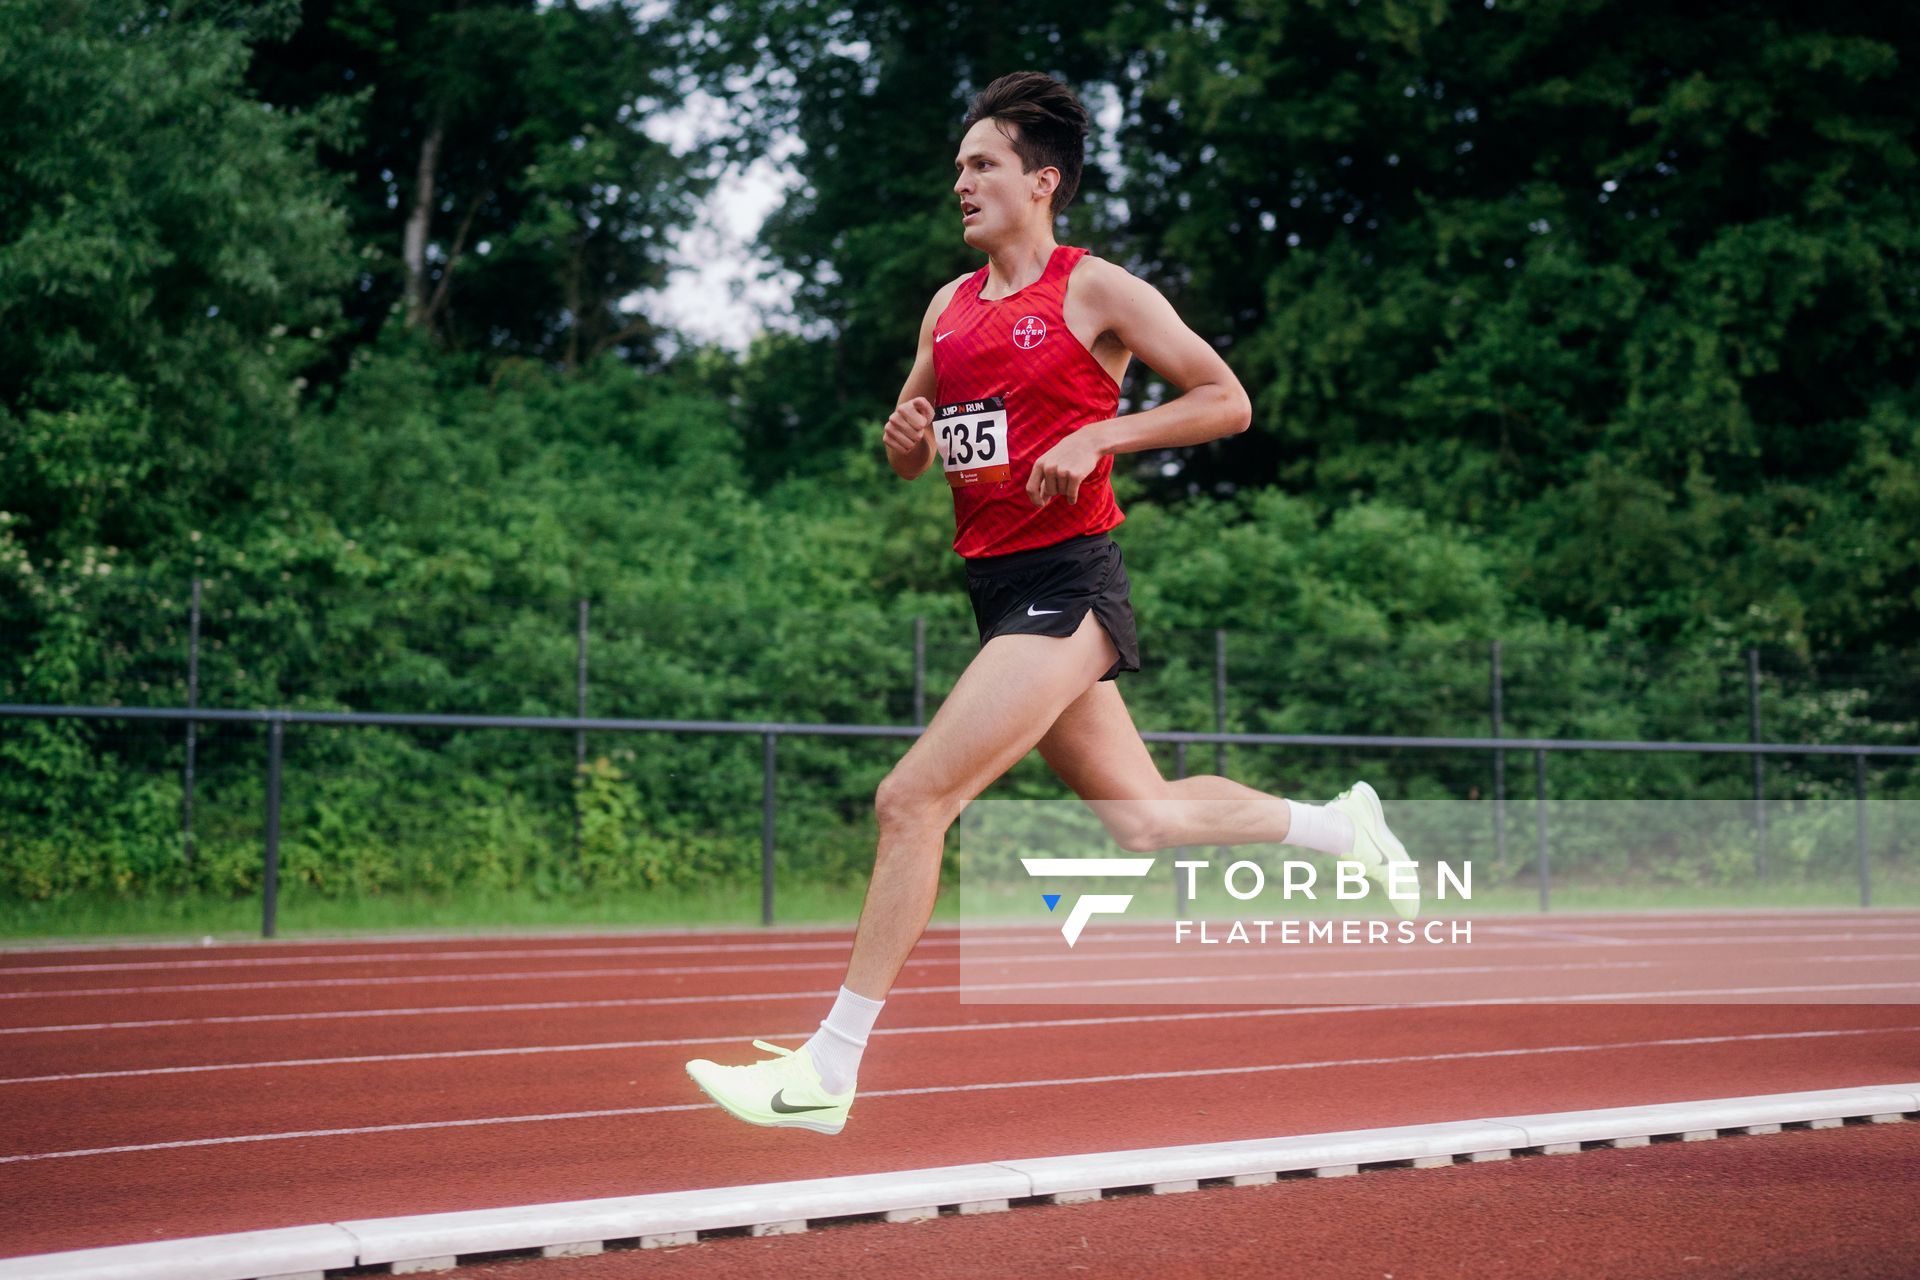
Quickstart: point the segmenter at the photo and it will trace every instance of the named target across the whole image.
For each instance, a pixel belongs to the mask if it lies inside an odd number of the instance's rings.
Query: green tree
[[[1256,431],[1225,448],[1135,463],[1152,496],[1278,484],[1335,504],[1377,496],[1497,535],[1511,550],[1516,588],[1555,614],[1594,628],[1623,613],[1665,639],[1736,621],[1755,638],[1799,646],[1867,646],[1913,626],[1912,511],[1894,500],[1913,450],[1904,415],[1916,392],[1920,189],[1902,71],[1920,56],[1920,19],[1879,6],[1827,9],[1764,2],[1715,11],[1594,0],[1508,5],[1240,0],[1121,5],[1106,12],[766,1],[716,19],[729,68],[753,73],[748,144],[787,131],[800,140],[802,185],[767,226],[766,246],[803,280],[795,306],[831,336],[816,344],[808,397],[817,440],[854,443],[902,371],[926,291],[972,262],[944,220],[946,150],[967,94],[994,73],[1029,64],[1061,73],[1092,103],[1120,100],[1117,164],[1097,166],[1073,232],[1160,284],[1196,329],[1219,343],[1256,396]],[[791,343],[759,355],[804,375]],[[1131,403],[1164,393],[1136,370]],[[1859,591],[1822,589],[1840,576]]]
[[[354,235],[362,250],[360,279],[349,309],[363,340],[397,310],[405,322],[461,347],[532,356],[575,366],[606,350],[649,359],[655,352],[653,325],[624,300],[665,280],[672,240],[691,222],[708,182],[702,154],[678,155],[642,127],[649,116],[679,106],[683,93],[677,26],[671,15],[649,18],[630,0],[591,6],[516,0],[453,6],[434,0],[313,0],[285,39],[262,48],[250,79],[264,99],[283,104],[315,104],[350,95],[360,113],[354,144],[329,150],[327,161],[348,180]]]
[[[265,107],[243,88],[251,42],[285,23],[285,5],[166,8],[124,0],[26,0],[0,9],[0,415],[0,696],[10,701],[69,703],[100,687],[101,672],[124,674],[133,685],[163,642],[141,628],[155,599],[130,568],[159,560],[176,566],[175,592],[184,587],[194,537],[242,537],[281,489],[302,366],[335,321],[351,261],[334,185],[312,159],[316,137],[338,136],[335,113],[301,115]],[[55,829],[99,831],[109,884],[135,877],[152,848],[138,842],[170,817],[169,780],[147,778],[125,787],[92,754],[96,725],[36,722],[12,726],[0,742],[0,812],[41,814]]]
[[[68,597],[109,573],[119,557],[185,541],[188,530],[233,523],[270,489],[284,456],[302,365],[338,315],[336,296],[350,269],[344,223],[332,184],[313,161],[314,140],[338,126],[335,117],[265,109],[242,86],[251,41],[283,19],[285,7],[177,11],[121,0],[26,0],[0,11],[0,368],[0,558],[0,606],[33,654],[36,628],[64,626]],[[44,697],[60,694],[59,663],[28,663],[28,684]]]
[[[1903,72],[1920,54],[1920,25],[1907,10],[1758,4],[1708,11],[1650,4],[1247,3],[1123,7],[1110,28],[1116,51],[1127,50],[1126,235],[1137,257],[1176,269],[1187,314],[1227,340],[1257,399],[1255,442],[1234,454],[1238,475],[1328,494],[1378,494],[1501,533],[1522,565],[1517,585],[1553,612],[1594,627],[1624,608],[1663,635],[1737,618],[1768,639],[1833,646],[1892,637],[1820,580],[1914,585],[1890,544],[1873,545],[1867,529],[1898,518],[1857,477],[1911,451],[1886,434],[1914,393],[1920,294],[1914,267],[1920,196]]]
[[[777,402],[753,419],[779,431],[771,455],[786,462],[836,466],[840,450],[872,448],[872,427],[887,410],[911,363],[923,308],[941,284],[981,264],[961,240],[952,164],[969,98],[1001,73],[1039,66],[1076,81],[1096,77],[1106,56],[1082,38],[1086,9],[1060,0],[1014,6],[959,3],[902,4],[889,0],[754,0],[709,14],[708,87],[736,102],[742,124],[736,143],[747,152],[785,138],[800,144],[790,160],[801,181],[763,229],[763,244],[776,263],[799,279],[792,306],[805,331],[819,335],[803,350],[779,340],[748,356],[747,381],[775,381],[786,404],[807,406],[805,415],[780,422]],[[1107,178],[1093,156],[1063,234],[1084,238],[1101,227]]]

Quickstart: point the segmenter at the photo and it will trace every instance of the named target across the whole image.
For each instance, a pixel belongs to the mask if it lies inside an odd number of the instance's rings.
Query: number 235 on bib
[[[1003,397],[995,397],[938,406],[933,421],[934,436],[949,484],[954,488],[1003,481],[1009,478],[1008,420]]]

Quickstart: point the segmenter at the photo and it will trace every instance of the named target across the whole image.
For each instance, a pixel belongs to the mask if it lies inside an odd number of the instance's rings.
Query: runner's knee
[[[882,830],[938,824],[944,827],[952,816],[944,811],[950,806],[947,798],[910,774],[897,767],[885,776],[875,792],[875,815]]]
[[[1153,852],[1178,844],[1178,837],[1166,820],[1167,814],[1155,803],[1127,802],[1107,806],[1101,817],[1110,835],[1122,849],[1131,852]]]
[[[1168,838],[1163,826],[1149,818],[1131,818],[1124,821],[1110,821],[1106,827],[1116,843],[1130,854],[1151,854],[1174,843]]]

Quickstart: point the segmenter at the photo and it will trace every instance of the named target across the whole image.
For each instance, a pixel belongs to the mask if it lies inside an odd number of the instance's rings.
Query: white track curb
[[[887,1173],[339,1223],[32,1256],[0,1260],[0,1280],[318,1280],[331,1270],[386,1265],[396,1274],[445,1269],[467,1255],[528,1249],[556,1256],[599,1252],[608,1242],[644,1248],[695,1242],[701,1232],[747,1229],[756,1236],[803,1230],[813,1221],[869,1215],[899,1221],[935,1216],[944,1207],[970,1213],[1005,1210],[1013,1200],[1036,1198],[1057,1203],[1092,1200],[1116,1189],[1149,1188],[1157,1194],[1192,1190],[1205,1181],[1258,1184],[1282,1174],[1345,1175],[1369,1166],[1414,1164],[1420,1166],[1577,1151],[1586,1143],[1637,1147],[1657,1138],[1701,1139],[1725,1133],[1771,1133],[1784,1124],[1828,1127],[1852,1120],[1893,1121],[1920,1114],[1920,1082],[1904,1084],[1538,1115],[1496,1117],[1437,1124],[975,1164]]]

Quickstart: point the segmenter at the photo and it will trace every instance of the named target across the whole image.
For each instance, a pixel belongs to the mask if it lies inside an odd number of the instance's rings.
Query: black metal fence
[[[752,607],[680,604],[649,608],[580,599],[417,596],[342,590],[289,601],[224,581],[134,585],[116,580],[116,598],[95,668],[57,698],[31,693],[0,666],[0,699],[88,704],[301,705],[371,711],[420,709],[587,715],[591,706],[628,715],[685,714],[727,720],[869,718],[797,711],[822,703],[881,711],[880,720],[925,724],[930,690],[946,687],[975,652],[972,627],[956,605],[937,615],[871,610],[779,615],[777,636],[752,631],[769,621]],[[1278,628],[1268,632],[1168,625],[1162,618],[1145,638],[1150,668],[1129,683],[1129,698],[1163,723],[1210,724],[1213,732],[1371,731],[1385,714],[1430,734],[1574,736],[1569,730],[1631,707],[1636,732],[1603,736],[1685,739],[1912,741],[1920,724],[1920,654],[1820,655],[1724,643],[1711,648],[1664,648],[1570,633],[1472,640],[1411,636],[1369,642]],[[750,653],[804,644],[826,687],[798,687],[772,670],[723,668]],[[703,687],[675,677],[704,664],[717,678]],[[386,644],[371,662],[346,661],[375,639]],[[1764,792],[1764,767],[1755,756],[1754,795]],[[1352,688],[1369,677],[1403,686]]]
[[[634,602],[330,588],[296,598],[244,577],[188,582],[115,574],[76,659],[36,660],[36,638],[0,633],[0,699],[32,714],[78,713],[67,725],[0,720],[2,891],[34,902],[74,893],[189,890],[242,895],[267,886],[257,848],[278,829],[281,772],[292,778],[281,880],[332,898],[392,890],[528,890],[542,898],[593,890],[745,886],[778,841],[783,883],[850,883],[870,850],[872,789],[892,759],[882,742],[915,734],[978,649],[958,594],[799,612],[689,582],[683,597]],[[1655,795],[1750,803],[1758,840],[1736,855],[1697,846],[1609,848],[1570,838],[1554,842],[1562,888],[1727,885],[1844,874],[1836,834],[1821,834],[1815,854],[1766,828],[1783,806],[1920,795],[1920,654],[1808,655],[1718,641],[1667,649],[1536,621],[1497,641],[1421,624],[1377,640],[1294,628],[1222,630],[1159,607],[1126,701],[1166,773],[1214,772],[1284,795],[1329,795],[1360,772],[1400,799],[1490,800],[1495,883],[1545,874],[1531,817],[1547,818],[1547,753],[1604,743],[1553,765],[1553,803]],[[993,793],[1033,797],[1055,784],[1027,762]],[[1534,784],[1505,776],[1513,752],[1533,756]],[[770,915],[772,875],[762,871],[763,915]],[[1904,857],[1881,873],[1905,879]]]
[[[758,736],[761,740],[761,921],[772,925],[775,905],[775,844],[779,742],[782,737],[913,739],[925,730],[916,726],[568,717],[123,707],[0,705],[0,718],[158,721],[186,724],[262,724],[267,730],[262,906],[262,936],[275,935],[280,865],[280,814],[286,728],[290,725],[518,730],[574,733],[576,766],[584,761],[586,733]],[[1784,757],[1832,757],[1852,760],[1857,873],[1861,906],[1871,906],[1873,890],[1867,838],[1868,761],[1920,758],[1920,746],[1877,744],[1804,744],[1580,739],[1146,731],[1146,741],[1172,745],[1175,777],[1186,777],[1190,747],[1214,745],[1220,772],[1228,747],[1350,748],[1489,753],[1502,780],[1506,755],[1516,752],[1531,754],[1534,774],[1535,868],[1541,911],[1550,910],[1552,879],[1548,845],[1547,758],[1552,751],[1752,757],[1757,787],[1766,759]],[[1505,787],[1496,784],[1492,805],[1499,861],[1506,863]],[[1764,832],[1766,802],[1755,796],[1754,820]]]

